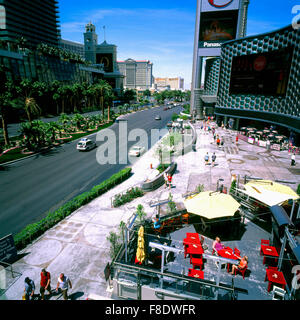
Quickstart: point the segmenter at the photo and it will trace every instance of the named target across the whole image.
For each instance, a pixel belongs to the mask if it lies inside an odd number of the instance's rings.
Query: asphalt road
[[[3,166],[0,172],[0,238],[10,233],[15,234],[23,229],[27,225],[38,221],[47,215],[48,211],[54,211],[63,204],[79,194],[89,190],[94,186],[109,178],[111,175],[128,166],[127,164],[109,164],[101,165],[97,162],[96,157],[97,148],[87,152],[80,152],[76,150],[76,146],[77,140],[51,150],[43,154],[37,155],[31,158]],[[159,107],[139,112],[127,116],[128,132],[133,129],[137,128],[141,128],[147,131],[150,143],[150,130],[164,128],[174,112],[182,111],[180,106],[163,112],[163,107]],[[116,132],[117,146],[119,145],[119,124],[115,123],[109,128]],[[161,120],[154,120],[157,114],[161,114]],[[91,139],[96,141],[96,135],[92,135]],[[128,143],[128,148],[135,143],[135,142]],[[101,142],[96,142],[99,148]]]

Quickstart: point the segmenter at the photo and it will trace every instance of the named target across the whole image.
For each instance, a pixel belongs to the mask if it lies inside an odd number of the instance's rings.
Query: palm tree
[[[25,80],[22,80],[17,88],[17,92],[19,93],[22,98],[24,102],[24,106],[29,122],[32,122],[32,115],[39,115],[41,114],[41,110],[39,106],[38,106],[34,97],[33,97],[35,92],[38,95],[42,95],[42,90],[41,88],[45,85],[38,82],[35,83],[28,79],[23,79]]]
[[[41,110],[39,106],[37,104],[35,99],[31,97],[32,98],[28,97],[25,100],[25,111],[27,115],[28,119],[31,124],[32,120],[32,115],[39,115],[41,114]]]
[[[0,116],[2,125],[4,141],[5,145],[9,145],[10,140],[9,137],[7,125],[7,118],[10,111],[10,108],[14,108],[16,106],[14,97],[16,93],[14,84],[11,80],[7,80],[5,71],[6,71],[4,66],[0,64]]]
[[[61,114],[58,120],[59,123],[61,123],[64,129],[65,132],[66,130],[66,126],[68,122],[69,124],[70,118],[67,114]]]
[[[76,125],[77,130],[80,130],[81,129],[81,125],[84,120],[84,118],[81,114],[77,113],[74,115],[73,115],[72,119],[72,123],[73,121],[77,124]]]
[[[105,97],[109,96],[111,94],[112,88],[105,80],[99,80],[99,81],[96,86],[96,90],[98,91],[100,100],[100,107],[102,110],[102,115],[104,119],[104,101]]]

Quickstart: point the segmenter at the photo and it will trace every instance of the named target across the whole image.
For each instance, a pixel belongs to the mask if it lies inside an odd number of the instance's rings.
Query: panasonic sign
[[[203,47],[208,48],[214,47],[212,48],[217,47],[221,47],[221,43],[214,43],[208,42],[204,42],[203,45]]]

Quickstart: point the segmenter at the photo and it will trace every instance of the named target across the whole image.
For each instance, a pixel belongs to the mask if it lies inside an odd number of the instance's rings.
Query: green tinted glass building
[[[55,0],[0,0],[0,39],[9,42],[14,42],[21,37],[27,38],[27,45],[31,46],[35,46],[40,43],[45,43],[57,46],[59,37],[58,18],[58,2]]]

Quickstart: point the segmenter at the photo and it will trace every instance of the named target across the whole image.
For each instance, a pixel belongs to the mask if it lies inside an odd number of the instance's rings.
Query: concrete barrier
[[[171,174],[171,175],[175,172],[177,167],[177,163],[176,162],[172,162],[168,168],[163,172],[156,177],[150,181],[143,182],[141,185],[142,190],[145,191],[151,191],[155,190],[164,184],[164,173]]]

